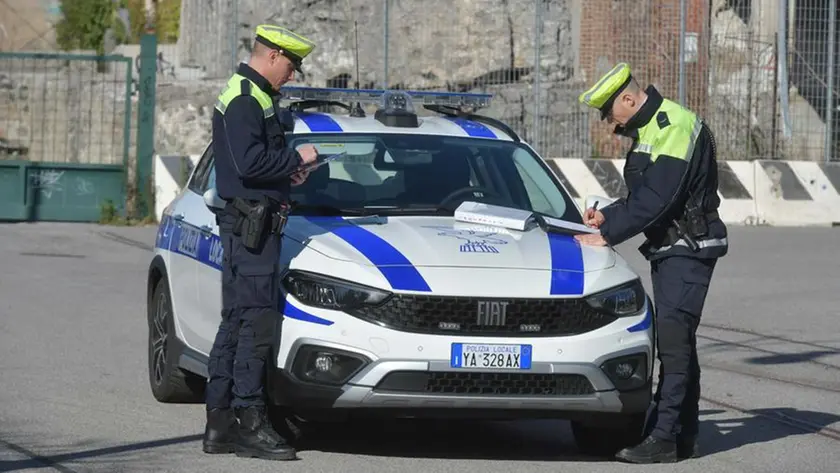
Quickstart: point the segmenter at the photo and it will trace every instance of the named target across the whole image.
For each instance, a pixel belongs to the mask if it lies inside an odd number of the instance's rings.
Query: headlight
[[[646,295],[641,281],[637,279],[631,282],[591,296],[586,299],[590,306],[596,309],[617,317],[622,317],[634,315],[641,311],[644,306]]]
[[[334,310],[348,311],[366,305],[375,305],[384,301],[389,297],[390,293],[373,288],[317,274],[298,271],[292,271],[283,279],[283,286],[286,291],[305,304],[310,306]]]

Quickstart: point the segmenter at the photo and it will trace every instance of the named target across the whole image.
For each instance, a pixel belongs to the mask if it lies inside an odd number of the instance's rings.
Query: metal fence
[[[124,165],[128,157],[131,138],[131,72],[130,58],[120,57],[43,53],[18,53],[0,52],[0,159],[75,164],[91,164]]]
[[[628,61],[641,82],[656,85],[664,95],[687,105],[705,117],[717,135],[720,160],[776,159],[840,161],[840,43],[839,0],[502,0],[354,0],[306,2],[295,0],[182,0],[178,44],[159,44],[155,150],[164,153],[198,153],[208,138],[209,116],[217,91],[239,61],[247,59],[256,25],[264,21],[286,25],[316,40],[318,45],[298,80],[307,85],[381,87],[488,92],[496,95],[494,106],[484,113],[507,121],[546,157],[620,157],[628,144],[610,133],[610,128],[577,102],[578,94],[618,61]],[[48,152],[76,160],[107,152],[100,147],[92,153],[76,152],[69,137],[56,132],[34,130],[45,134],[41,141],[55,142]],[[108,121],[113,114],[84,109],[87,105],[71,117],[101,113]],[[0,115],[1,138],[15,133]],[[98,134],[96,140],[116,143],[116,134]],[[123,47],[114,53],[136,55],[136,48]],[[52,107],[64,107],[66,96],[61,101],[43,100]],[[54,114],[47,113],[44,122],[55,121]]]
[[[494,107],[484,113],[506,120],[546,157],[620,157],[627,144],[610,133],[610,129],[576,101],[580,92],[618,61],[628,61],[641,82],[656,85],[663,94],[694,109],[709,121],[717,136],[720,159],[840,160],[840,51],[836,0],[636,0],[628,3],[609,0],[422,0],[348,0],[340,2],[300,2],[293,0],[221,0],[209,7],[204,0],[183,0],[179,49],[180,64],[194,69],[180,69],[181,78],[224,79],[248,54],[255,25],[265,21],[283,24],[317,40],[318,49],[306,62],[306,74],[298,81],[313,85],[379,87],[493,92],[496,96]],[[358,75],[355,53],[358,44]]]

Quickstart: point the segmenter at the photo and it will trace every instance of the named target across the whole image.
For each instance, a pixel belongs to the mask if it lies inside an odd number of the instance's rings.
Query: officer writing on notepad
[[[696,455],[699,420],[700,373],[695,336],[717,259],[728,252],[727,229],[716,212],[720,202],[717,192],[718,182],[714,137],[708,127],[695,113],[664,97],[652,85],[643,90],[632,76],[628,64],[617,65],[580,96],[580,102],[600,111],[601,118],[616,126],[614,132],[632,139],[632,145],[626,157],[624,176],[629,192],[628,196],[600,209],[586,209],[583,223],[600,229],[600,234],[586,234],[575,236],[582,245],[617,245],[643,232],[647,239],[639,250],[650,262],[656,311],[657,347],[660,364],[659,382],[655,398],[656,406],[649,417],[643,442],[618,452],[617,459],[634,463],[670,462]]]
[[[288,110],[276,106],[276,97],[281,86],[291,79],[303,60],[315,47],[311,41],[287,29],[269,25],[259,25],[250,62],[241,64],[219,96],[213,118],[213,147],[218,195],[228,203],[217,215],[224,255],[222,269],[222,307],[221,322],[209,357],[206,396],[207,421],[203,444],[205,453],[235,453],[240,456],[280,460],[294,459],[297,453],[272,427],[267,415],[264,388],[267,359],[273,341],[280,337],[274,332],[282,317],[279,311],[278,269],[281,238],[287,215],[290,186],[301,184],[309,174],[303,167],[316,161],[317,153],[311,145],[295,150],[286,147],[285,133],[293,129],[293,120]]]

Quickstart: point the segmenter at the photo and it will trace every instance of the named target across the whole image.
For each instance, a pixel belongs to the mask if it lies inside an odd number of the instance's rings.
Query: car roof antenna
[[[359,66],[359,58],[358,35],[358,22],[354,20],[355,48],[354,46],[355,60],[355,65],[356,71],[355,78],[355,89],[359,91],[360,86],[359,77],[360,77]],[[348,114],[352,117],[366,117],[365,113],[361,106],[360,102],[357,101]]]

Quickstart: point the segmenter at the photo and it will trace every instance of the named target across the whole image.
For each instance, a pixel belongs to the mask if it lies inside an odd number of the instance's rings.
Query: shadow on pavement
[[[0,461],[0,471],[5,472],[17,471],[29,469],[40,469],[48,467],[61,473],[77,473],[73,469],[63,466],[62,463],[96,458],[102,456],[127,453],[201,440],[202,435],[190,435],[128,444],[53,455],[40,455],[20,445],[6,441],[0,440],[0,445],[20,454],[28,457],[27,459],[11,461]]]
[[[821,412],[800,410],[793,408],[782,407],[748,410],[740,417],[717,420],[703,419],[705,417],[731,411],[715,410],[701,410],[700,449],[703,456],[730,451],[753,444],[768,442],[799,435],[813,435],[813,432],[790,425],[790,423],[801,425],[805,428],[822,429],[840,421],[840,415]],[[771,420],[776,418],[779,422]]]
[[[601,458],[582,455],[577,450],[566,421],[518,421],[514,422],[458,421],[399,420],[395,421],[354,422],[346,424],[305,426],[304,435],[295,446],[302,451],[310,451],[392,457],[450,459],[517,460],[594,462],[599,461],[615,461],[611,458]]]
[[[586,456],[578,451],[566,421],[523,421],[509,422],[398,420],[328,425],[324,424],[304,427],[305,436],[295,445],[299,450],[390,457],[453,459],[512,460],[570,462],[615,462],[613,458]],[[701,410],[701,452],[703,456],[721,453],[747,446],[812,433],[788,424],[792,423],[816,430],[840,422],[840,415],[784,407],[750,410],[738,417],[715,420],[707,417],[733,411],[727,410]]]
[[[807,362],[818,361],[820,357],[836,355],[840,354],[840,350],[817,350],[801,353],[780,353],[763,356],[758,356],[747,359],[747,362],[758,365],[794,364]]]

